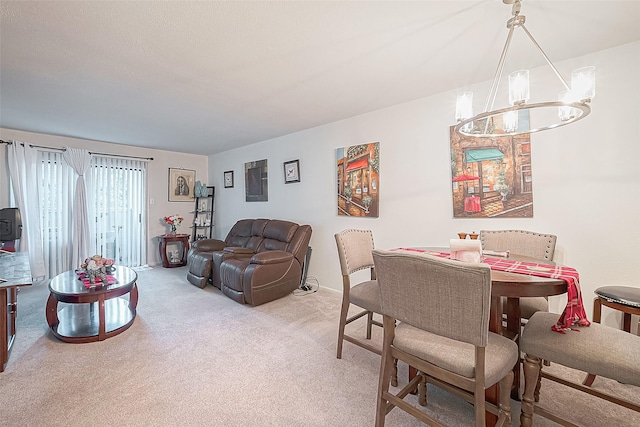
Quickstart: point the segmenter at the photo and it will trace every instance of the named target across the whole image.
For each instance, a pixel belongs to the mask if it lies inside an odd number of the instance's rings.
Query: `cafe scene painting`
[[[380,184],[379,167],[379,142],[369,143],[340,148],[336,149],[337,169],[337,198],[338,216],[379,217],[379,188]]]
[[[465,137],[454,132],[454,126],[450,130],[453,214],[455,218],[491,217],[496,218],[533,218],[533,185],[532,178],[530,133],[513,136],[479,138],[475,137]]]

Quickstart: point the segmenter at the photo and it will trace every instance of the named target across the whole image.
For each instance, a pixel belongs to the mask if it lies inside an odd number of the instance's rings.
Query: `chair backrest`
[[[268,219],[243,219],[237,221],[235,225],[230,230],[225,240],[227,246],[234,247],[245,247],[255,251],[262,241],[264,229],[269,221]]]
[[[545,234],[522,230],[480,230],[480,238],[483,249],[498,251],[504,251],[508,250],[513,254],[540,259],[548,260],[552,260],[554,255],[557,237],[555,235]]]
[[[415,254],[406,252],[373,250],[373,254],[381,297],[382,313],[415,327],[438,335],[465,342],[484,348],[487,345],[491,299],[491,274],[489,266],[485,264],[465,263],[423,254]]]
[[[335,238],[337,246],[339,257],[342,275],[345,276],[349,275],[356,271],[374,267],[372,252],[374,248],[373,233],[369,230],[347,229],[335,234]]]

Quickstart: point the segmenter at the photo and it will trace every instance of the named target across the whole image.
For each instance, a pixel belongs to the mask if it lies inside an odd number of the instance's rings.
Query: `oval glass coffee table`
[[[117,266],[112,274],[119,282],[109,285],[87,289],[74,270],[71,270],[60,274],[51,280],[49,287],[50,294],[46,307],[46,318],[53,334],[59,339],[65,342],[78,343],[101,341],[119,334],[129,328],[133,323],[136,316],[136,310],[138,299],[138,292],[136,283],[137,273],[129,267]],[[59,311],[59,303],[65,303]]]

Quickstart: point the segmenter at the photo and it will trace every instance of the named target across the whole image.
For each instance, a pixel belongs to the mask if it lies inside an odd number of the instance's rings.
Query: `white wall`
[[[597,93],[590,116],[575,124],[531,135],[534,200],[534,217],[526,219],[452,219],[449,126],[453,124],[456,92],[448,92],[211,156],[209,160],[209,181],[216,185],[216,235],[222,239],[237,219],[257,217],[286,219],[313,226],[310,275],[318,278],[321,286],[339,290],[342,284],[333,234],[348,227],[372,229],[378,249],[405,246],[444,246],[460,231],[517,228],[558,235],[556,261],[579,270],[586,309],[591,318],[593,290],[602,285],[622,285],[640,287],[637,273],[640,236],[640,176],[638,165],[640,158],[639,105],[640,41],[613,49],[555,64],[565,77],[578,66],[593,65],[597,67]],[[380,215],[378,219],[341,217],[336,214],[335,148],[374,141],[380,141]],[[269,202],[244,202],[244,162],[267,158],[269,169]],[[531,70],[532,92],[540,99],[555,99],[560,88],[558,80],[545,68]],[[301,183],[284,185],[283,161],[300,159]],[[472,88],[477,98],[476,112],[481,110],[491,82],[484,82]],[[235,170],[235,188],[223,189],[222,177],[225,170]],[[551,311],[561,312],[567,299],[563,296],[551,298]],[[603,315],[605,323],[615,324],[618,315],[605,308]],[[543,98],[541,83],[551,87]]]
[[[168,202],[168,167],[196,170],[196,179],[203,182],[207,181],[208,171],[207,156],[187,154],[93,141],[74,138],[55,136],[0,128],[0,139],[21,141],[30,144],[56,148],[68,147],[83,148],[93,151],[102,153],[143,157],[152,157],[147,169],[148,193],[147,264],[156,265],[161,263],[156,236],[170,231],[162,221],[162,217],[174,214],[180,214],[186,219],[178,229],[179,232],[191,234],[190,224],[193,218],[194,202]],[[0,145],[0,207],[8,207],[9,195],[9,174],[7,168],[6,145]]]

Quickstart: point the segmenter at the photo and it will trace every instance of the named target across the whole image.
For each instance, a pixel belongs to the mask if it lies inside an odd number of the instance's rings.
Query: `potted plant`
[[[368,195],[366,195],[362,197],[362,202],[365,208],[365,213],[369,213],[369,208],[372,202],[372,196]]]
[[[348,186],[343,190],[343,194],[346,199],[347,199],[347,203],[350,203],[352,199],[352,188],[349,186]]]
[[[502,201],[506,201],[506,197],[509,193],[510,192],[510,188],[507,183],[506,176],[506,171],[507,170],[503,169],[499,171],[499,173],[497,183],[494,187],[495,190],[499,192],[502,197]]]

